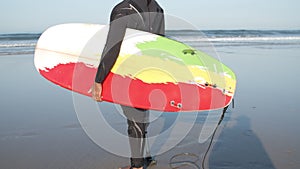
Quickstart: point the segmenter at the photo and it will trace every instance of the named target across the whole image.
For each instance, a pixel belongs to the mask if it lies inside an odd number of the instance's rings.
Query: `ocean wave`
[[[291,36],[299,36],[300,34],[300,30],[202,30],[204,31],[198,30],[167,30],[166,33],[172,35],[204,35],[210,37],[254,37],[258,37],[267,36],[265,37],[274,36],[278,36],[282,37]]]
[[[204,41],[213,42],[237,42],[254,41],[300,41],[300,36],[298,37],[189,37],[175,36],[171,36],[173,39],[184,42],[206,42]]]
[[[208,30],[204,31],[192,30],[177,30],[175,31],[167,31],[167,35],[172,38],[178,41],[185,42],[183,43],[196,42],[221,42],[219,43],[228,42],[234,43],[237,42],[243,42],[241,43],[248,42],[268,42],[272,43],[273,42],[275,43],[280,41],[285,42],[297,42],[297,44],[300,40],[300,30]]]
[[[0,51],[0,56],[4,56],[15,55],[23,55],[30,54],[34,54],[34,51],[10,51],[8,52]]]
[[[36,45],[36,43],[16,43],[12,44],[0,44],[0,48],[4,48],[19,47],[35,47]]]
[[[0,41],[17,41],[32,40],[36,40],[42,35],[40,34],[0,34]]]
[[[212,41],[287,41],[296,40],[300,40],[300,37],[226,37],[222,38],[210,38],[207,40]]]

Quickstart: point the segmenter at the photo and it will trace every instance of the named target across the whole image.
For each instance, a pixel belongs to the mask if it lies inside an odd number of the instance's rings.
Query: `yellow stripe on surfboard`
[[[164,60],[158,57],[153,57],[142,55],[120,55],[111,71],[116,74],[123,76],[129,76],[135,79],[139,79],[146,83],[176,83],[180,82],[185,83],[194,83],[203,85],[206,83],[215,85],[219,88],[227,90],[225,91],[233,92],[235,88],[235,80],[227,74],[223,72],[219,73],[208,71],[204,67],[189,65],[183,65],[167,59]],[[175,74],[170,72],[177,72]]]

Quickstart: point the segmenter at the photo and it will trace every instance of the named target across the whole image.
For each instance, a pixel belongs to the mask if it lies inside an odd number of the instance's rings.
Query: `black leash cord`
[[[207,151],[206,151],[202,161],[202,169],[205,169],[205,165],[204,164],[206,160],[208,153],[211,148],[213,140],[215,136],[216,132],[218,129],[220,125],[224,118],[226,111],[228,108],[228,106],[224,108],[222,114],[216,127],[211,137],[211,138]]]

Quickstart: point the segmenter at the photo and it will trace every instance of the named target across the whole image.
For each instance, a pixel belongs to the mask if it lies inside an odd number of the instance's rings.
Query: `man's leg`
[[[144,159],[144,152],[146,132],[148,125],[149,112],[146,110],[138,109],[130,107],[125,106],[121,106],[123,110],[124,115],[127,117],[128,129],[128,134],[131,151],[131,166],[137,168],[143,167],[145,162]]]

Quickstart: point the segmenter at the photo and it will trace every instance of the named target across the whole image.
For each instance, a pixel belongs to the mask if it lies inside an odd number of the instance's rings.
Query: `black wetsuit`
[[[119,54],[121,45],[126,31],[126,28],[130,28],[150,32],[155,34],[164,35],[165,33],[165,27],[163,10],[155,0],[125,0],[120,3],[114,7],[111,14],[110,21],[110,26],[106,44],[102,54],[101,61],[99,65],[96,77],[94,82],[102,83],[112,68]],[[131,166],[138,168],[144,165],[145,161],[143,157],[144,152],[145,138],[146,130],[148,125],[147,121],[148,115],[148,111],[125,106],[122,106],[123,111],[127,118],[128,128],[128,133],[131,149],[132,158],[131,159]]]
[[[101,61],[99,65],[95,81],[99,83],[103,82],[113,66],[119,54],[120,48],[127,28],[136,29],[149,32],[156,34],[163,35],[165,34],[163,10],[154,0],[125,0],[120,3],[114,7],[111,14],[110,21],[110,27],[106,44],[102,54]]]

